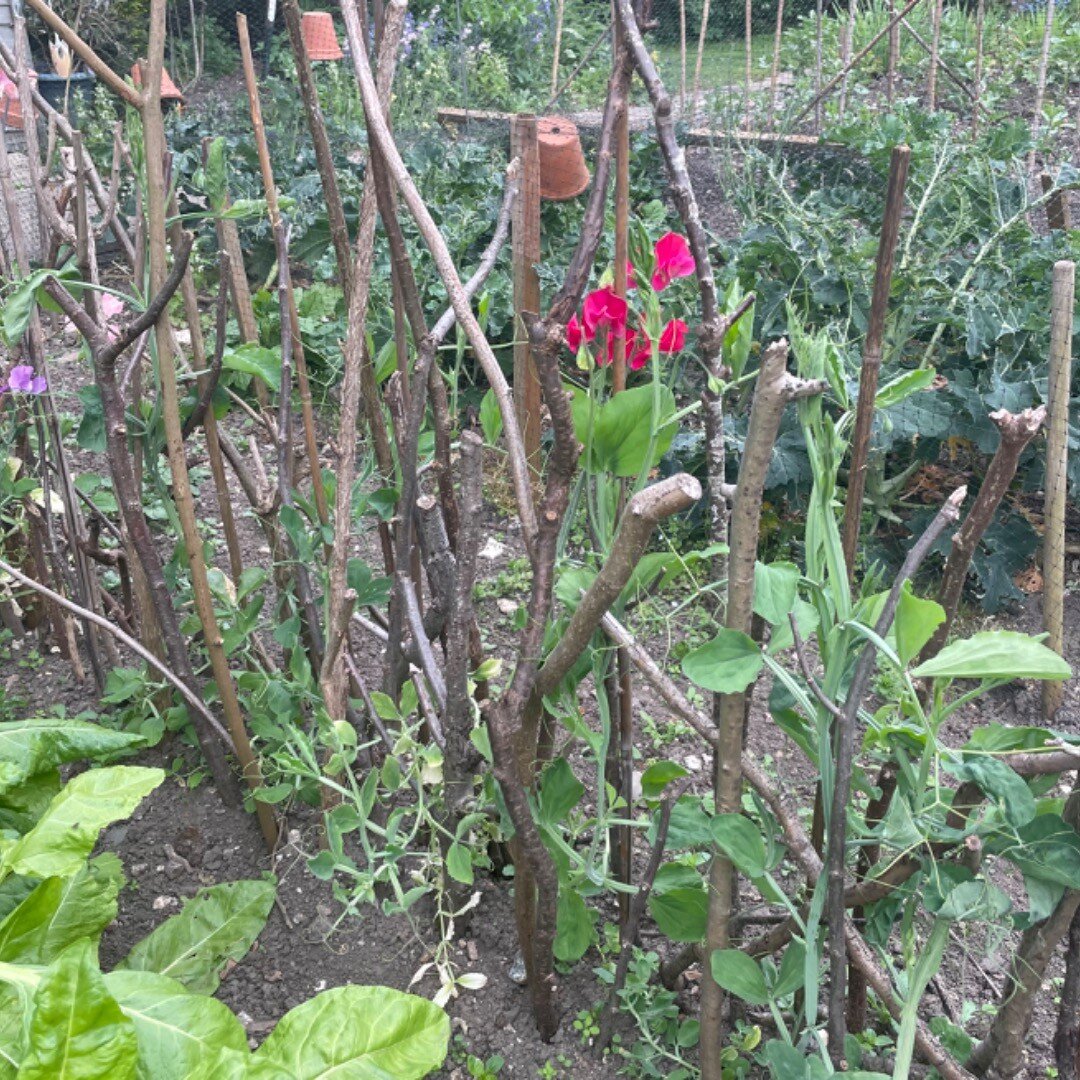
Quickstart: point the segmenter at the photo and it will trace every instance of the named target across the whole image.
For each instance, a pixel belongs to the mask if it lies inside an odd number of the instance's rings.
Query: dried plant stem
[[[985,474],[978,494],[960,529],[956,532],[938,592],[938,599],[945,611],[945,618],[921,653],[919,662],[924,662],[937,654],[946,642],[958,609],[970,562],[981,538],[990,524],[1015,475],[1021,453],[1042,427],[1046,410],[1042,406],[1013,414],[1001,409],[989,415],[1001,434],[998,448]]]
[[[785,5],[783,0],[778,0],[776,20],[774,34],[772,62],[770,84],[770,126],[775,129],[777,122],[777,116],[779,96],[779,73],[784,16]]]
[[[937,107],[937,75],[938,71],[943,11],[943,0],[933,0],[931,25],[932,29],[929,57],[930,61],[927,84],[927,107],[932,113]]]
[[[1060,654],[1064,652],[1064,618],[1066,499],[1068,480],[1068,418],[1071,395],[1072,333],[1075,293],[1075,263],[1061,259],[1053,267],[1048,398],[1049,417],[1044,492],[1043,579],[1043,624],[1048,636],[1046,644]],[[1042,686],[1043,716],[1049,723],[1063,704],[1064,683],[1047,681]]]
[[[854,433],[852,438],[849,477],[843,525],[843,548],[849,579],[853,581],[879,375],[882,363],[884,335],[896,245],[904,202],[904,194],[910,161],[910,149],[904,144],[892,149],[884,215],[879,241],[868,325],[863,351]]]
[[[537,530],[536,514],[532,498],[530,470],[510,388],[472,310],[446,243],[405,166],[379,104],[378,93],[366,51],[355,0],[343,0],[342,7],[354,65],[372,141],[384,158],[388,171],[415,221],[423,239],[431,254],[458,319],[499,403],[512,478],[526,545],[530,549]],[[404,0],[390,0],[386,10],[390,11],[396,6],[404,6]]]
[[[787,371],[788,344],[782,339],[763,351],[731,515],[728,590],[724,627],[746,634],[751,632],[754,567],[757,558],[762,500],[765,480],[784,409],[790,401],[824,392],[825,383],[798,379]],[[747,698],[745,692],[722,695],[717,709],[718,733],[715,760],[715,793],[717,813],[738,813],[741,807],[743,731]],[[710,891],[706,935],[707,954],[727,947],[730,939],[729,924],[736,900],[733,865],[726,855],[714,851],[710,872]],[[712,977],[710,966],[706,963],[702,982],[701,1037],[702,1080],[720,1080],[723,1043],[722,1021],[724,992]]]
[[[218,624],[210,589],[184,451],[174,353],[167,315],[163,310],[155,324],[162,412],[174,499],[183,534],[193,594],[223,711],[245,780],[253,791],[262,785],[260,767],[252,751]],[[167,150],[160,99],[165,33],[165,0],[152,0],[148,63],[141,68],[146,94],[141,106],[148,197],[147,204],[150,291],[158,293],[168,278],[165,165]],[[256,800],[256,811],[266,844],[272,849],[277,839],[277,829],[272,807]]]
[[[303,419],[305,448],[309,461],[314,500],[320,521],[324,525],[329,523],[329,513],[318,448],[313,403],[301,336],[299,318],[290,277],[288,284],[288,312],[295,349],[294,358]],[[271,227],[276,230],[281,222],[277,193],[263,121],[246,17],[243,13],[237,13],[237,28],[253,130]],[[289,395],[290,388],[282,385],[281,394]]]
[[[837,721],[832,801],[828,824],[826,913],[828,921],[829,982],[828,1011],[828,1032],[830,1056],[838,1069],[843,1060],[846,1028],[846,983],[847,965],[845,879],[847,848],[847,808],[850,800],[857,718],[875,668],[878,647],[870,640],[862,650],[844,705],[842,718]],[[944,530],[958,520],[960,506],[966,496],[966,487],[961,487],[950,495],[929,526],[911,547],[894,581],[874,629],[878,638],[883,638],[891,627],[904,583],[912,578]]]

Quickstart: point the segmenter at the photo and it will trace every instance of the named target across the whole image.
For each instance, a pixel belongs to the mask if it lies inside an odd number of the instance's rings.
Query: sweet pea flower
[[[653,289],[658,292],[664,290],[674,279],[691,275],[695,272],[696,266],[686,238],[673,232],[668,232],[657,241],[654,250],[656,267],[651,282]]]
[[[639,331],[631,335],[627,343],[626,356],[627,366],[634,371],[642,370],[649,362],[652,354],[652,343],[643,326]]]
[[[628,310],[626,300],[619,297],[611,287],[604,287],[593,291],[586,296],[583,303],[583,322],[587,339],[600,328],[607,327],[613,329],[625,328]]]
[[[593,341],[595,333],[582,325],[575,312],[568,322],[566,328],[566,342],[569,349],[576,355],[579,351],[583,342]]]
[[[47,384],[44,376],[35,376],[33,366],[22,364],[12,368],[5,389],[13,392],[34,395],[41,395],[46,390]]]
[[[116,341],[120,335],[120,327],[118,323],[126,310],[126,306],[122,300],[110,293],[103,293],[100,298],[99,309],[100,317],[105,320],[107,333],[110,341]]]
[[[659,343],[659,351],[666,354],[678,353],[684,346],[688,328],[686,323],[680,319],[672,319],[667,323],[662,332]]]

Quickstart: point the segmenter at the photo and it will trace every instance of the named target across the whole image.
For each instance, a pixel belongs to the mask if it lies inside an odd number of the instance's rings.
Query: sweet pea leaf
[[[651,893],[648,899],[649,910],[659,929],[671,940],[681,942],[701,941],[705,936],[708,908],[708,892],[703,888],[681,887],[666,890],[661,893]]]
[[[967,639],[954,642],[946,647],[935,657],[920,665],[911,672],[915,678],[939,677],[968,679],[1025,678],[1040,680],[1063,680],[1071,677],[1071,668],[1060,656],[1031,636],[1014,631],[998,630],[978,633]]]
[[[983,880],[976,880],[961,883],[951,890],[936,913],[938,917],[956,921],[970,921],[974,920],[987,921],[999,919],[1009,911],[1012,905],[1008,896],[999,888]]]
[[[552,825],[564,820],[571,810],[578,804],[585,792],[584,785],[578,780],[565,758],[559,757],[544,771],[540,788],[540,820],[545,824]]]
[[[502,416],[498,401],[493,390],[489,389],[482,398],[479,413],[480,424],[485,442],[491,446],[495,446],[501,437],[503,425]]]
[[[641,782],[642,795],[647,798],[654,798],[660,795],[666,786],[673,781],[687,775],[687,770],[673,761],[664,760],[655,762],[646,768],[642,775]]]
[[[575,963],[583,957],[594,939],[594,924],[596,916],[589,908],[581,897],[570,887],[564,886],[559,889],[557,904],[556,933],[553,949],[556,959],[564,963]]]
[[[239,961],[248,951],[265,924],[274,900],[276,887],[268,881],[242,880],[216,885],[202,890],[185,904],[181,911],[161,925],[136,945],[118,967],[122,969],[154,972],[175,979],[194,993],[213,994],[219,985],[221,969],[228,960]]]
[[[794,607],[801,574],[797,565],[788,562],[763,563],[755,562],[754,580],[753,611],[774,626],[785,624]]]
[[[1072,888],[1080,888],[1080,835],[1057,814],[1044,814],[1038,816],[1017,831],[1018,842],[1009,840],[1000,849],[1000,854],[1015,864],[1025,876]]]
[[[739,631],[725,628],[711,641],[689,652],[682,661],[683,673],[693,682],[704,689],[719,693],[738,693],[744,690],[755,680],[763,665],[763,659],[758,645],[747,635]]]
[[[81,870],[102,829],[113,822],[128,817],[145,796],[163,781],[164,773],[161,769],[132,766],[115,766],[91,770],[74,777],[52,800],[41,818],[28,833],[4,851],[0,867],[30,877],[70,876]]]
[[[621,477],[637,476],[645,469],[654,467],[667,451],[677,431],[677,424],[668,420],[677,411],[673,392],[666,385],[659,388],[659,422],[651,460],[646,461],[653,425],[653,387],[649,384],[622,391],[599,406],[586,394],[576,391],[572,404],[576,437],[587,449],[582,458],[583,467],[593,473],[608,472]]]
[[[752,1005],[768,1005],[769,995],[761,968],[757,962],[737,949],[713,950],[710,959],[710,967],[715,982],[725,990]]]
[[[18,1074],[20,1080],[128,1080],[136,1075],[137,1046],[134,1026],[108,991],[96,962],[95,949],[87,943],[69,948],[43,975],[34,995],[34,1010],[31,1017],[26,1050]]]
[[[910,584],[906,582],[901,590],[894,623],[897,652],[902,663],[906,666],[916,657],[945,618],[945,613],[941,605],[931,600],[919,598],[911,591]]]
[[[758,828],[751,820],[740,814],[725,813],[714,816],[711,825],[713,837],[716,844],[728,857],[737,868],[751,878],[761,877],[768,868],[764,841]]]
[[[139,1053],[139,1077],[148,1080],[178,1080],[210,1074],[220,1055],[228,1049],[248,1055],[246,1034],[240,1021],[227,1006],[211,997],[190,993],[180,982],[152,972],[123,970],[104,975],[105,986],[134,1027]]]
[[[988,797],[997,804],[1008,822],[1016,828],[1024,827],[1035,818],[1037,810],[1035,798],[1026,782],[1012,769],[1000,759],[988,756],[968,755],[959,763],[945,766],[961,780],[975,782]]]
[[[428,1000],[382,987],[348,986],[325,991],[286,1014],[253,1056],[256,1066],[266,1063],[281,1066],[293,1080],[320,1080],[347,1076],[356,1080],[418,1080],[444,1063],[449,1039],[449,1019],[443,1011]]]

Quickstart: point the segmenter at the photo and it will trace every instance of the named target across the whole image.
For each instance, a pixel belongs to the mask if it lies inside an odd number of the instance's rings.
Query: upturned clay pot
[[[586,165],[576,125],[565,117],[541,117],[537,122],[541,197],[552,200],[568,200],[580,195],[587,187],[590,181],[590,174]]]
[[[305,49],[310,60],[315,61],[326,61],[341,60],[344,55],[337,37],[331,12],[316,12],[303,12],[301,27]]]
[[[160,96],[163,103],[174,102],[184,103],[183,95],[171,78],[164,66],[162,70]],[[138,62],[131,69],[131,75],[136,88],[141,88],[141,72]]]

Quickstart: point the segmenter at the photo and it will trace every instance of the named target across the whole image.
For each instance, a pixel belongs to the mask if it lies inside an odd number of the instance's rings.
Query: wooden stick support
[[[514,208],[512,224],[513,298],[517,321],[513,358],[513,382],[515,403],[528,461],[535,478],[540,475],[541,390],[537,371],[526,331],[520,320],[523,312],[540,312],[540,289],[536,266],[540,258],[540,168],[536,117],[527,113],[511,117],[511,155],[520,161],[521,190]]]
[[[1062,655],[1064,642],[1065,545],[1067,471],[1068,461],[1068,421],[1072,356],[1071,344],[1075,294],[1075,263],[1063,260],[1053,265],[1048,398],[1048,430],[1044,511],[1043,564],[1043,617],[1047,646]],[[1062,705],[1064,690],[1063,682],[1043,682],[1043,717],[1050,722]]]
[[[843,527],[843,548],[849,579],[853,579],[877,388],[882,359],[882,349],[895,250],[903,208],[904,194],[910,160],[910,149],[904,144],[892,149],[885,209],[879,243],[867,333],[864,346],[855,424],[851,447],[850,472]]]

